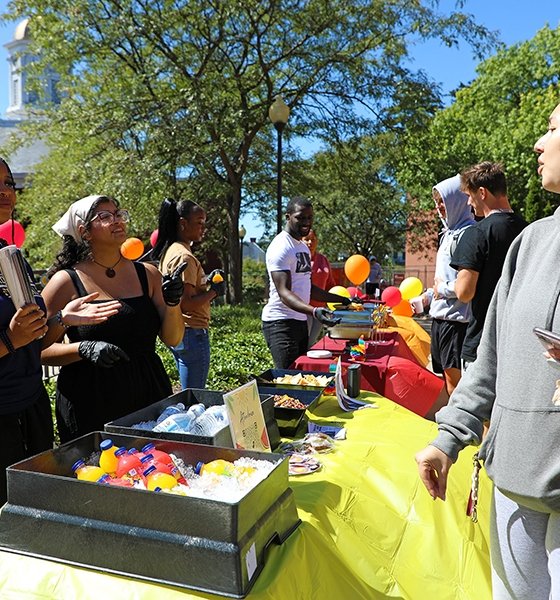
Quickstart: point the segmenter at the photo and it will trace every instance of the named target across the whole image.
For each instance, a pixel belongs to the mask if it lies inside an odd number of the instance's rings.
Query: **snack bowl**
[[[285,389],[295,389],[322,390],[329,384],[316,383],[312,380],[316,378],[327,378],[330,382],[333,378],[333,374],[325,371],[306,371],[286,369],[269,369],[255,377],[259,386],[263,385],[269,387],[279,387]],[[301,383],[279,382],[273,381],[280,378],[296,380],[301,379]],[[312,381],[311,383],[304,383],[306,378]]]
[[[258,383],[259,394],[266,395],[287,395],[299,401],[307,407],[303,409],[299,408],[274,407],[274,416],[281,434],[288,436],[295,435],[304,418],[306,411],[315,405],[321,395],[322,391],[314,388],[298,386],[282,387],[278,386],[272,387],[266,387]]]

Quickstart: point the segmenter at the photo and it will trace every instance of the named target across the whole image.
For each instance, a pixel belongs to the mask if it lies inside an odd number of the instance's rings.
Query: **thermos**
[[[347,394],[354,398],[358,397],[360,392],[361,372],[361,364],[353,364],[348,367],[347,372]]]

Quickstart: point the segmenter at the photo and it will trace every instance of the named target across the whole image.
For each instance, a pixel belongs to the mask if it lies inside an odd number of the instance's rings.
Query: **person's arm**
[[[270,276],[281,300],[287,307],[298,312],[309,315],[313,314],[314,307],[313,307],[305,302],[296,294],[291,289],[291,275],[290,271],[270,271]],[[312,286],[313,291],[314,286]]]
[[[9,354],[20,348],[25,346],[39,338],[46,333],[47,329],[45,314],[37,304],[29,304],[17,310],[6,328],[1,327],[0,336],[0,358]]]
[[[55,274],[46,285],[42,293],[49,317],[48,322],[48,331],[42,341],[42,349],[41,360],[43,364],[54,366],[63,366],[83,359],[79,352],[80,343],[60,343],[68,326],[92,325],[104,322],[110,317],[117,313],[121,306],[120,302],[116,300],[95,304],[89,303],[100,295],[96,292],[83,297],[78,297],[73,284],[68,274],[61,271]]]
[[[162,276],[158,269],[153,265],[145,263],[149,283],[151,299],[157,310],[161,320],[161,324],[159,336],[163,343],[169,346],[176,346],[182,340],[184,333],[184,325],[180,301],[174,307],[166,304],[162,291]]]
[[[351,303],[350,299],[346,297],[331,293],[316,286],[312,285],[311,292],[311,298],[318,301],[325,302],[347,305]]]
[[[506,313],[505,306],[513,277],[521,241],[518,239],[510,248],[503,268],[502,275],[490,304],[480,344],[477,353],[477,360],[469,367],[452,394],[448,405],[437,411],[438,437],[416,455],[420,477],[432,497],[445,499],[448,470],[457,459],[459,451],[468,445],[479,445],[482,440],[484,422],[490,418],[496,395],[497,361],[497,342],[500,323]]]
[[[479,276],[478,272],[472,269],[463,268],[459,270],[457,278],[455,282],[455,292],[458,299],[462,302],[466,303],[471,301],[474,297]]]

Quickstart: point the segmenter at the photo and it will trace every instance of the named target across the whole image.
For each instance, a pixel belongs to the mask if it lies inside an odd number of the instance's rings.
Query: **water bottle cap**
[[[75,471],[85,465],[85,463],[83,459],[78,459],[72,466],[72,471]]]
[[[155,448],[155,444],[152,442],[151,442],[142,447],[141,451],[146,454],[147,453],[151,450]]]
[[[140,459],[141,462],[144,463],[154,459],[153,455],[148,453],[149,454],[147,454],[141,458]]]
[[[194,470],[196,474],[200,474],[201,471],[204,466],[205,463],[198,461],[196,465],[194,469]]]
[[[109,450],[113,445],[113,443],[111,439],[106,439],[100,443],[100,448],[102,451]]]
[[[120,456],[126,453],[127,451],[125,447],[119,447],[115,452],[115,456],[119,457]]]
[[[143,472],[144,477],[146,477],[151,474],[151,473],[156,471],[156,467],[153,465],[151,465],[145,470]]]

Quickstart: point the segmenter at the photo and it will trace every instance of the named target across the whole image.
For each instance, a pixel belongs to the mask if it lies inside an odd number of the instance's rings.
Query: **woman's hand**
[[[445,500],[448,473],[453,463],[450,457],[442,451],[434,446],[430,445],[417,453],[415,457],[418,467],[420,477],[430,495],[434,500],[439,497],[440,499]]]
[[[26,345],[44,336],[48,330],[45,314],[38,304],[28,304],[16,311],[9,324],[9,336],[13,346],[17,349]]]
[[[71,301],[61,310],[62,323],[66,326],[94,325],[104,322],[110,317],[118,313],[121,306],[120,302],[116,300],[94,304],[88,303],[99,296],[99,292],[94,292],[86,296],[81,297]]]

